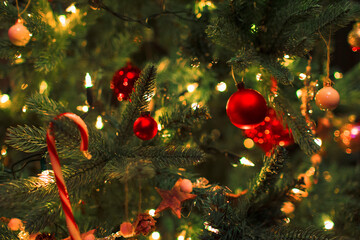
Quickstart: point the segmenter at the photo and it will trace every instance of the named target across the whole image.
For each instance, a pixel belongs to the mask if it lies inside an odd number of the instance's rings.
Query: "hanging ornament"
[[[292,136],[291,132],[288,128],[283,126],[282,121],[277,117],[274,109],[268,108],[268,113],[264,121],[260,123],[256,128],[244,130],[244,133],[246,137],[250,138],[260,147],[266,152],[269,152],[273,147],[277,145],[284,146],[288,146],[294,143],[294,140]]]
[[[121,101],[130,99],[130,95],[134,90],[134,86],[140,75],[141,70],[138,68],[134,66],[133,67],[129,61],[126,66],[122,68],[115,72],[115,73],[110,84],[110,88],[113,89],[115,95],[118,100]]]
[[[11,218],[9,222],[8,223],[8,228],[13,231],[15,231],[19,230],[24,226],[22,221],[20,219],[16,218]]]
[[[135,234],[137,235],[141,234],[145,236],[147,236],[147,235],[155,230],[155,226],[156,222],[152,216],[151,216],[147,213],[142,213],[138,214],[137,218],[134,224],[133,225],[135,229]]]
[[[316,104],[320,109],[324,111],[327,110],[334,110],[338,105],[340,101],[340,96],[338,92],[333,88],[330,86],[325,86],[316,93],[315,100]]]
[[[135,235],[135,230],[133,224],[129,222],[123,222],[120,226],[120,231],[121,235],[125,238],[131,237]]]
[[[155,214],[156,214],[170,207],[172,211],[180,220],[181,216],[181,204],[182,202],[190,199],[195,199],[196,195],[188,193],[181,191],[180,187],[181,179],[179,179],[175,184],[171,190],[163,190],[156,188],[157,191],[162,198],[163,199],[158,208],[156,209]]]
[[[157,133],[158,129],[157,122],[150,116],[150,112],[142,112],[140,117],[134,122],[133,129],[134,132],[137,137],[143,140],[149,140],[155,137]]]
[[[31,35],[26,26],[23,25],[23,21],[19,19],[18,19],[15,24],[16,25],[11,26],[8,31],[8,36],[11,43],[17,46],[25,46],[29,41],[31,37]]]
[[[193,189],[192,184],[192,182],[190,180],[186,179],[182,179],[180,185],[180,190],[187,193],[191,193]]]
[[[343,126],[340,130],[340,132],[336,138],[335,139],[339,142],[341,147],[344,148],[346,153],[350,154],[356,152],[360,151],[360,122],[356,122],[358,123],[348,123]]]
[[[229,99],[226,106],[226,111],[229,118],[233,125],[239,128],[244,129],[250,129],[255,127],[261,123],[264,119],[266,115],[267,111],[267,105],[265,100],[263,96],[258,92],[252,89],[245,89],[243,81],[237,85],[238,89]]]
[[[360,23],[356,23],[353,28],[350,32],[348,36],[348,42],[352,48],[352,51],[356,52],[360,50]]]

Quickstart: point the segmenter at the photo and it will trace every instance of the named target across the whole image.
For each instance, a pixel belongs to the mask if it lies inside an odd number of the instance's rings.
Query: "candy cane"
[[[55,144],[55,138],[53,134],[53,124],[54,123],[50,122],[46,137],[48,150],[58,189],[61,202],[64,213],[65,213],[66,221],[70,236],[72,240],[81,240],[80,233],[73,214],[70,202],[68,193],[62,173],[59,159]],[[81,135],[81,139],[80,150],[87,153],[88,145],[88,133],[87,126],[81,118],[75,114],[71,113],[62,113],[53,119],[56,120],[62,117],[66,117],[70,119],[77,125]]]

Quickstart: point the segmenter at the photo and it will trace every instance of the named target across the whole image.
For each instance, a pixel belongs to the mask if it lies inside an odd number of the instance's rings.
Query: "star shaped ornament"
[[[180,185],[182,181],[181,177],[175,184],[171,190],[163,190],[156,188],[157,191],[161,197],[163,199],[158,208],[157,208],[155,213],[158,213],[170,207],[172,211],[180,220],[181,216],[181,203],[186,200],[193,199],[197,196],[196,195],[188,193],[181,191]]]

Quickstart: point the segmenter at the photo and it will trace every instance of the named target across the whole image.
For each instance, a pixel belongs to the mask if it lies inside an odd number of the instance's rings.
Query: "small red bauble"
[[[244,129],[249,129],[255,127],[263,121],[266,115],[267,111],[267,105],[265,100],[263,96],[258,92],[252,89],[245,89],[243,83],[237,85],[238,91],[233,94],[229,99],[226,106],[226,111],[229,118],[233,125],[239,128]]]
[[[143,140],[149,140],[155,137],[157,133],[158,129],[157,122],[151,117],[149,112],[145,112],[134,122],[133,129],[134,132],[137,137]]]
[[[183,192],[187,193],[191,193],[193,189],[192,184],[192,182],[190,180],[186,179],[182,179],[181,183],[180,184],[180,190]]]
[[[245,136],[250,138],[259,146],[266,152],[269,152],[275,145],[286,146],[292,145],[294,141],[289,129],[284,127],[281,121],[277,118],[275,110],[269,107],[267,117],[266,115],[265,120],[256,127],[252,129],[248,129],[244,131]]]
[[[331,110],[335,109],[338,105],[340,100],[340,96],[338,92],[333,88],[329,86],[325,87],[324,87],[318,91],[315,97],[315,101],[317,106],[322,110]]]
[[[140,69],[136,67],[131,65],[131,63],[126,63],[128,64],[124,67],[115,72],[110,85],[110,88],[113,89],[115,95],[118,100],[120,101],[129,99],[131,94],[134,89],[135,82],[137,81],[140,75],[141,70]]]
[[[25,46],[29,41],[31,37],[31,35],[26,26],[24,26],[22,22],[18,20],[13,26],[9,28],[8,33],[9,41],[10,39],[11,43],[17,46]]]
[[[135,230],[133,224],[129,222],[123,222],[120,226],[120,231],[121,235],[125,238],[134,236],[135,234]]]

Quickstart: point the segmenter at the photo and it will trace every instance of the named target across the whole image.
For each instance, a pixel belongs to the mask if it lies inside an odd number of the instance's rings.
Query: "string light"
[[[86,73],[85,80],[85,87],[88,88],[93,87],[92,80],[92,79],[89,73]]]
[[[40,94],[43,94],[47,88],[48,86],[48,84],[44,81],[43,80],[40,84],[39,91]]]
[[[325,221],[324,222],[324,228],[328,230],[329,230],[333,229],[334,225],[334,224],[331,220],[327,220]]]
[[[252,167],[256,165],[248,159],[244,157],[243,157],[239,160],[242,165],[248,166],[252,166]]]
[[[334,75],[335,79],[339,79],[343,78],[343,74],[339,72],[335,72]]]
[[[300,98],[301,98],[302,94],[302,89],[298,89],[296,92],[297,97]]]
[[[27,106],[25,104],[22,109],[22,113],[23,111],[25,113],[27,110]]]
[[[197,110],[195,109],[199,108],[199,104],[197,103],[192,103],[191,107],[192,107],[193,110]]]
[[[204,222],[205,228],[207,230],[216,234],[220,233],[219,232],[219,230],[214,228],[211,226],[210,226],[208,222]]]
[[[299,76],[300,81],[301,80],[305,80],[307,76],[305,73],[300,73]]]
[[[216,89],[216,90],[220,92],[224,92],[227,88],[227,86],[225,82],[221,82],[217,84]]]
[[[151,235],[151,239],[156,240],[160,239],[160,233],[155,231],[155,233],[154,231]]]
[[[258,81],[262,81],[261,76],[263,75],[261,73],[257,73],[256,76],[256,80]]]
[[[157,127],[159,132],[160,131],[162,130],[162,127],[160,123],[158,123]]]
[[[154,209],[150,209],[148,212],[150,216],[154,217],[155,215],[156,210]]]
[[[45,170],[43,171],[42,172],[42,173],[38,175],[39,181],[40,186],[46,186],[51,183],[54,183],[55,181],[54,177],[51,175],[49,174],[52,173],[53,175],[53,171],[51,170]]]
[[[66,16],[65,15],[61,15],[58,17],[59,21],[64,28],[67,24],[66,21]]]
[[[74,3],[70,5],[66,10],[66,12],[76,13],[77,10],[74,4]]]
[[[4,156],[7,154],[7,150],[6,146],[2,146],[4,147],[1,149],[1,155]]]
[[[77,106],[76,108],[78,111],[87,112],[89,111],[89,106],[85,105],[81,106]]]
[[[5,103],[11,100],[10,99],[10,98],[8,94],[2,94],[4,95],[0,95],[0,102],[4,104]]]
[[[198,83],[192,83],[194,84],[189,84],[187,87],[187,91],[191,93],[195,91],[198,86]]]
[[[315,138],[314,141],[317,145],[321,147],[322,145],[322,140],[319,138]]]
[[[102,129],[104,125],[102,119],[103,118],[99,115],[97,118],[97,120],[95,126],[97,129]]]

